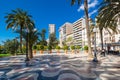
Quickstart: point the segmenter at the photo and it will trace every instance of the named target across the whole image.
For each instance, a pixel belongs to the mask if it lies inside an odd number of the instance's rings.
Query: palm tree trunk
[[[84,0],[84,4],[85,14],[86,28],[87,36],[88,41],[88,45],[89,51],[88,51],[91,58],[92,56],[91,43],[90,35],[89,22],[88,9],[88,4],[87,0]]]
[[[32,47],[31,43],[30,45],[29,43],[28,54],[29,52],[29,57],[30,59],[33,58]]]
[[[102,29],[100,29],[100,33],[101,43],[101,48],[103,51],[103,36]]]
[[[22,50],[22,26],[21,24],[20,31],[20,52],[23,53]]]

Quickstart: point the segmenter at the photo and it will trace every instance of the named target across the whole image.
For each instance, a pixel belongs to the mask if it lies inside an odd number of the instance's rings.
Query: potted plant
[[[67,51],[69,47],[68,46],[64,46],[63,48],[66,54],[67,54]]]
[[[84,49],[87,54],[88,52],[88,46],[86,46],[88,45],[84,46]]]
[[[39,46],[40,54],[43,54],[44,48],[44,46],[42,45]]]
[[[56,46],[57,53],[60,53],[60,46]]]
[[[33,54],[37,54],[36,53],[37,46],[35,44],[33,47]]]
[[[72,53],[76,52],[73,50],[75,50],[75,46],[71,46]]]
[[[77,52],[78,54],[79,52],[81,47],[80,46],[76,46]]]
[[[47,50],[48,48],[48,46],[44,46],[44,50]]]
[[[52,46],[49,45],[48,48],[48,52],[51,53],[52,53]]]

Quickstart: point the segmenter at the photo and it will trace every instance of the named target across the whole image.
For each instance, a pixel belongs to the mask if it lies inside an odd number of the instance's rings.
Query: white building
[[[85,23],[85,19],[83,18],[81,18],[79,19],[73,23],[73,33],[74,45],[77,45],[82,46],[84,44],[86,44],[84,43],[88,40],[86,40],[86,36]],[[82,42],[83,42],[83,43],[82,44]]]
[[[59,41],[60,45],[59,43],[60,47],[63,47],[64,43],[65,45],[67,40],[70,36],[71,37],[73,38],[71,34],[73,34],[73,28],[71,23],[67,22],[63,24],[59,29]]]
[[[49,34],[55,33],[56,32],[55,29],[55,24],[49,24]]]

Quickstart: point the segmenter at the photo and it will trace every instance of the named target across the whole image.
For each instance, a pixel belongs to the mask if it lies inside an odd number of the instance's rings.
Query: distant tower
[[[49,34],[50,34],[54,33],[55,35],[55,24],[49,24]]]

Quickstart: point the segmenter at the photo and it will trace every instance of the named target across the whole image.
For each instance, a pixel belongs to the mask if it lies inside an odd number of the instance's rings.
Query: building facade
[[[88,45],[87,36],[85,21],[85,19],[83,18],[81,18],[79,19],[71,24],[72,23],[66,23],[61,26],[59,30],[59,36],[60,46],[62,47],[64,44],[65,42],[68,46],[75,45],[75,46],[78,45],[84,47],[86,45]],[[120,33],[119,31],[117,34],[113,32],[112,31],[112,30],[103,29],[103,37],[102,35],[103,39],[103,45],[104,49],[107,47],[112,46],[110,47],[115,47],[117,43],[117,46],[120,46]],[[94,33],[94,31],[90,33],[91,37],[90,35],[91,39],[91,46],[94,50],[95,42],[95,37],[96,39],[96,45],[97,49],[101,49],[101,39],[99,27],[98,29],[96,23],[94,23],[94,26],[93,28],[92,27],[91,29],[91,24],[93,24],[93,22],[90,18],[89,22],[90,28],[90,32],[91,30],[92,29],[95,29],[94,28],[95,27],[96,27],[96,31]],[[120,32],[120,30],[120,23],[118,23],[118,27],[117,27]],[[111,34],[109,32],[110,30]],[[96,37],[95,35],[96,33]]]
[[[81,18],[79,19],[73,23],[73,35],[74,45],[77,45],[82,46],[84,44],[85,46],[85,44],[87,40],[86,41],[86,36],[85,23],[85,19],[83,18]],[[82,42],[83,42],[83,43],[82,44]]]
[[[60,47],[64,47],[62,46],[65,45],[67,40],[69,37],[73,38],[71,34],[73,34],[73,28],[71,23],[67,22],[63,24],[59,29],[59,43]]]
[[[56,31],[55,28],[55,24],[49,24],[49,34],[50,34],[54,33],[54,35]]]

